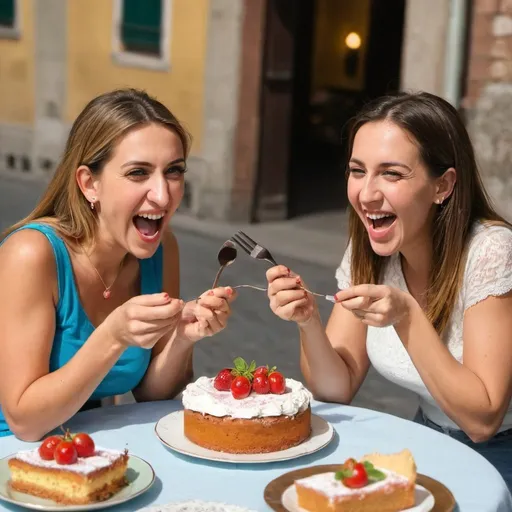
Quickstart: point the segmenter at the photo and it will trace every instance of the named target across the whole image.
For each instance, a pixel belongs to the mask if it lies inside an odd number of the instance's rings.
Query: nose
[[[168,205],[170,197],[169,187],[169,183],[164,176],[157,173],[155,173],[150,183],[150,188],[147,195],[149,201],[153,203],[162,208],[166,207]]]
[[[359,198],[360,202],[364,204],[380,201],[382,198],[382,193],[379,188],[378,183],[372,176],[366,176],[363,183],[360,191]]]

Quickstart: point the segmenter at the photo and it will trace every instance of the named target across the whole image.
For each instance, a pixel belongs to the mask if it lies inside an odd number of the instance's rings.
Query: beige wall
[[[171,109],[176,116],[188,127],[194,138],[191,154],[196,154],[200,151],[203,120],[204,77],[207,29],[208,0],[173,0],[172,5],[170,41],[170,71],[158,71],[120,65],[112,60],[112,30],[113,0],[74,0],[68,3],[68,40],[67,97],[66,120],[72,121],[88,101],[98,94],[119,87],[128,86],[142,88],[154,95]]]
[[[34,17],[33,0],[22,0],[21,5],[21,37],[17,39],[8,39],[0,38],[0,122],[28,125],[32,124],[35,116],[34,97],[35,50],[34,45]]]

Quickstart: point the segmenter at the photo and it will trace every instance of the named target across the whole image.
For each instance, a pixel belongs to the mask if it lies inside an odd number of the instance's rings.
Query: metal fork
[[[278,265],[268,249],[259,244],[242,231],[239,231],[230,238],[235,242],[250,256],[255,259],[264,260],[274,265]],[[336,303],[335,296],[317,293],[309,290],[300,284],[300,288],[313,295],[324,298],[330,302]],[[244,287],[251,288],[262,291],[267,291],[267,288],[264,288],[252,285],[238,285],[231,288],[239,288]]]
[[[246,234],[242,231],[239,231],[230,238],[235,242],[248,254],[255,259],[264,260],[274,265],[278,265],[272,256],[268,249],[260,245]]]

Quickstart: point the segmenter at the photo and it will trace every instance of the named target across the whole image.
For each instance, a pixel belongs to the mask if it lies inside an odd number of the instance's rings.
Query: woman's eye
[[[393,177],[394,178],[398,178],[402,177],[402,174],[398,172],[390,170],[388,170],[383,173],[383,174],[387,176]]]
[[[132,169],[128,174],[128,176],[138,177],[147,175],[147,171],[143,169]]]
[[[177,167],[172,167],[168,169],[166,173],[171,176],[174,177],[181,177],[187,170],[187,168],[186,167],[176,166]]]
[[[365,171],[359,168],[350,168],[349,171],[351,174],[356,175],[363,175]]]

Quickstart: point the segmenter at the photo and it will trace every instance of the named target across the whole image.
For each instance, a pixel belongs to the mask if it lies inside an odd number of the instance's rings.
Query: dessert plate
[[[276,512],[308,512],[298,506],[296,493],[294,485],[294,481],[300,478],[311,476],[315,474],[338,470],[341,465],[322,465],[304,468],[286,473],[271,481],[266,487],[264,491],[264,498],[267,504]],[[415,495],[416,500],[415,506],[404,510],[401,512],[429,512],[435,508],[435,512],[452,512],[455,507],[455,500],[451,492],[442,484],[436,480],[418,473],[416,482]]]
[[[0,500],[2,500],[29,509],[44,511],[59,511],[63,512],[74,511],[85,511],[101,509],[120,504],[130,500],[140,495],[149,489],[154,482],[155,478],[155,474],[151,465],[144,460],[136,456],[129,454],[128,467],[126,475],[128,482],[127,486],[107,500],[100,502],[82,505],[65,505],[41,498],[12,490],[9,485],[10,473],[7,461],[11,456],[0,459]]]
[[[261,454],[234,454],[221,452],[208,449],[199,446],[187,439],[184,434],[183,421],[184,411],[180,410],[172,413],[160,419],[155,426],[155,432],[158,438],[164,445],[173,450],[186,455],[198,458],[216,461],[234,463],[262,463],[289,460],[316,452],[328,445],[333,438],[334,432],[333,426],[319,416],[312,414],[311,419],[312,432],[310,437],[299,445],[285,450]]]
[[[256,512],[256,511],[241,507],[224,503],[214,502],[206,502],[199,500],[175,502],[159,505],[153,505],[140,510],[140,512]]]
[[[427,512],[431,511],[435,504],[435,500],[431,492],[425,488],[419,485],[416,485],[415,490],[415,507],[405,509],[400,512]],[[297,496],[294,485],[290,485],[284,492],[281,497],[282,504],[285,510],[289,512],[309,512],[298,505]]]

